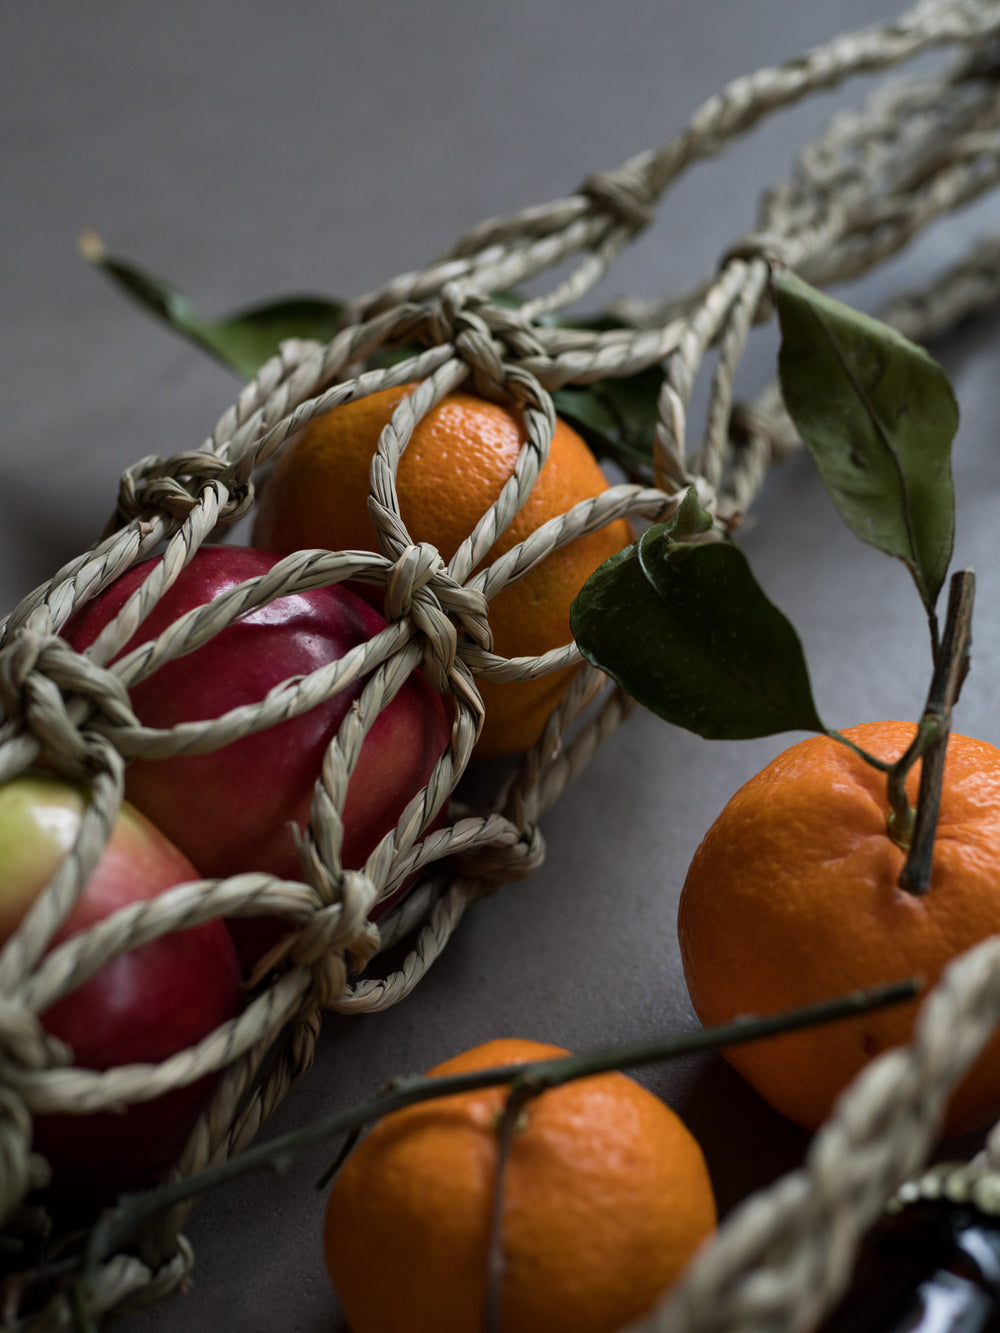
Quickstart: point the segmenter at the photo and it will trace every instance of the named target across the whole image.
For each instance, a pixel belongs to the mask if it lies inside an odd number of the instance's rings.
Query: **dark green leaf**
[[[423,349],[419,346],[411,343],[403,343],[394,345],[385,344],[374,351],[369,357],[367,363],[371,368],[384,369],[400,363],[415,356]]]
[[[207,325],[204,340],[207,349],[246,378],[252,378],[263,364],[278,351],[281,343],[290,338],[311,339],[325,344],[332,338],[338,326],[343,306],[331,300],[301,296],[284,298],[252,307]]]
[[[135,300],[177,332],[186,337],[244,378],[252,378],[285,339],[295,337],[328,341],[333,335],[343,312],[343,304],[328,299],[303,296],[284,298],[254,306],[218,320],[206,319],[178,288],[130,263],[108,255],[100,241],[93,233],[86,233],[80,242],[83,254]]]
[[[571,610],[571,629],[583,654],[644,705],[668,721],[710,739],[746,739],[791,730],[825,731],[816,711],[801,644],[786,617],[764,596],[739,548],[728,542],[675,542],[663,525],[648,529],[638,543],[606,561],[584,585]]]
[[[96,233],[86,232],[79,245],[85,257],[104,272],[137,303],[244,378],[252,378],[285,338],[300,337],[327,342],[337,329],[344,310],[343,303],[323,297],[301,296],[277,299],[214,320],[205,317],[179,288],[130,262],[108,254]],[[616,458],[626,469],[651,471],[652,443],[657,417],[657,402],[663,375],[662,367],[653,367],[625,379],[606,379],[592,385],[564,387],[553,394],[557,412],[576,427],[599,456]],[[412,356],[417,349],[410,345],[380,348],[371,358],[371,365],[386,367]],[[514,290],[495,293],[492,298],[500,306],[517,309],[526,298]],[[600,328],[607,322],[596,318],[580,326]]]
[[[628,377],[607,378],[585,386],[566,386],[553,392],[553,400],[558,414],[577,429],[598,456],[613,458],[627,468],[638,466],[649,469],[652,461],[653,440],[657,422],[659,396],[665,374],[661,365],[655,365]]]
[[[640,473],[652,479],[653,440],[658,418],[658,403],[665,372],[662,365],[653,365],[630,376],[610,377],[585,385],[567,385],[553,391],[552,396],[557,414],[578,431],[598,457],[616,460],[629,474]],[[540,322],[551,326],[600,332],[620,327],[620,322],[607,314],[599,313],[587,316],[576,314],[568,319],[555,314],[542,314]],[[516,308],[528,299],[514,289],[492,296],[498,304]]]
[[[702,508],[698,500],[696,488],[689,485],[671,517],[651,530],[659,537],[679,541],[708,533],[713,527],[713,517]],[[654,540],[648,537],[647,541]]]
[[[907,563],[927,610],[932,611],[947,572],[954,541],[954,499],[950,467],[950,446],[958,424],[958,407],[944,371],[927,353],[884,324],[823,294],[781,268],[774,277],[782,336],[779,369],[784,401],[842,518],[860,538]]]

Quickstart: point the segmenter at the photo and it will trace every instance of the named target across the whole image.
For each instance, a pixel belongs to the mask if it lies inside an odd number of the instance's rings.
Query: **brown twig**
[[[388,1089],[365,1104],[349,1108],[278,1137],[256,1144],[235,1156],[195,1174],[139,1194],[125,1195],[94,1224],[79,1263],[78,1295],[86,1307],[85,1290],[94,1282],[99,1264],[133,1236],[143,1222],[171,1206],[261,1167],[284,1163],[312,1147],[408,1105],[453,1094],[522,1082],[531,1094],[591,1074],[613,1069],[634,1068],[686,1055],[704,1053],[880,1009],[912,999],[922,989],[922,979],[910,978],[850,993],[791,1011],[762,1016],[746,1015],[715,1027],[695,1030],[652,1041],[542,1061],[478,1070],[442,1077],[417,1076],[395,1079]]]
[[[487,1267],[487,1288],[484,1327],[486,1333],[499,1333],[500,1301],[505,1264],[503,1250],[503,1209],[507,1166],[513,1138],[521,1126],[527,1102],[552,1085],[551,1080],[526,1074],[521,1076],[512,1084],[497,1123],[498,1150],[491,1211]]]
[[[976,578],[970,569],[953,574],[950,586],[947,617],[928,697],[918,731],[924,742],[918,747],[922,763],[916,813],[907,856],[899,880],[900,887],[918,896],[927,892],[930,886],[934,838],[936,833],[952,710],[958,699],[969,665],[972,615]]]

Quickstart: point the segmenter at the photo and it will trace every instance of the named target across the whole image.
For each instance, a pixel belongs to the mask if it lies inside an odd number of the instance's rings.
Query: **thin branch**
[[[486,1333],[499,1333],[500,1302],[505,1264],[503,1250],[503,1214],[507,1168],[513,1137],[520,1130],[527,1102],[544,1091],[549,1084],[528,1073],[520,1076],[512,1084],[496,1126],[498,1150],[491,1209],[487,1266],[487,1289],[484,1328]]]
[[[970,569],[955,574],[951,580],[947,616],[939,654],[920,728],[928,737],[923,754],[916,815],[909,852],[899,880],[900,887],[918,896],[926,893],[930,885],[934,839],[936,832],[952,710],[957,700],[969,668],[975,577]]]
[[[310,1148],[406,1106],[447,1095],[528,1080],[540,1090],[608,1069],[633,1068],[682,1056],[711,1051],[880,1009],[912,999],[922,988],[922,979],[912,978],[851,993],[790,1011],[764,1016],[742,1016],[718,1026],[675,1035],[656,1041],[626,1045],[582,1055],[474,1071],[443,1077],[416,1076],[396,1079],[389,1089],[364,1104],[338,1112],[289,1133],[254,1145],[233,1157],[187,1177],[139,1194],[125,1195],[94,1224],[81,1259],[80,1283],[85,1287],[93,1283],[99,1263],[132,1236],[142,1222],[169,1207],[256,1169],[287,1161]]]

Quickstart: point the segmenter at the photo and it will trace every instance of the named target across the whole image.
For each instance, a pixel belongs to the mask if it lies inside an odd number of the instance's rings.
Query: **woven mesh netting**
[[[77,844],[0,956],[0,1214],[11,1249],[43,1224],[31,1193],[46,1180],[46,1164],[32,1152],[32,1116],[51,1111],[83,1112],[143,1099],[217,1071],[216,1090],[172,1172],[183,1177],[244,1147],[310,1063],[322,1011],[367,1012],[402,1000],[442,951],[469,903],[540,864],[542,815],[634,705],[567,645],[542,657],[506,659],[491,651],[490,602],[556,548],[624,516],[635,523],[666,518],[690,485],[724,528],[740,521],[773,463],[798,443],[774,387],[749,404],[734,402],[733,379],[754,326],[770,318],[770,265],[779,260],[819,287],[861,275],[895,253],[931,223],[994,187],[1000,177],[999,2],[927,0],[895,22],[841,37],[797,60],[739,79],[710,100],[662,147],[588,180],[574,196],[478,227],[441,260],[353,303],[331,343],[287,341],[198,448],[169,458],[144,458],[122,476],[114,518],[99,541],[20,603],[0,625],[0,781],[40,762],[92,785]],[[643,1330],[805,1329],[828,1307],[845,1282],[859,1238],[898,1184],[926,1159],[946,1097],[1000,1018],[1000,945],[990,942],[958,961],[925,1005],[914,1044],[872,1064],[813,1143],[806,1166],[738,1209]],[[300,881],[254,872],[181,886],[48,948],[105,845],[122,797],[126,761],[212,749],[312,708],[363,675],[367,684],[328,752],[301,847]],[[417,382],[383,434],[371,473],[371,510],[381,536],[379,553],[306,550],[179,621],[158,638],[109,664],[198,549],[247,514],[283,445],[317,414],[385,387]],[[935,48],[949,49],[934,72],[885,76],[859,110],[840,113],[800,156],[789,180],[761,196],[757,230],[735,241],[714,272],[686,292],[653,304],[621,302],[603,331],[572,328],[545,318],[580,301],[652,218],[658,201],[691,163],[724,150],[769,113],[859,73],[887,70]],[[156,1066],[76,1069],[37,1018],[114,956],[170,931],[220,917],[279,915],[294,929],[242,1013],[193,1047]],[[271,692],[261,705],[160,733],[138,726],[127,689],[248,611],[287,593],[358,578],[385,587],[388,627],[358,653]],[[528,431],[512,480],[448,562],[403,525],[395,486],[396,465],[418,419],[458,387],[517,407]],[[553,390],[665,367],[651,464],[546,524],[497,560],[488,555],[532,488],[554,432]],[[361,870],[343,868],[339,852],[344,795],[367,729],[415,666],[454,704],[451,743],[427,784]],[[453,800],[482,724],[479,682],[527,679],[570,665],[579,668],[541,736],[481,809]],[[159,1299],[184,1283],[191,1263],[183,1204],[147,1223],[133,1249],[104,1263],[86,1300],[93,1320]],[[927,339],[998,297],[1000,238],[988,237],[928,290],[901,296],[881,315],[913,339]],[[157,555],[153,570],[86,654],[76,654],[58,634],[70,615],[142,559]],[[68,1292],[36,1283],[15,1269],[4,1279],[4,1329],[70,1328],[75,1316]],[[531,285],[555,269],[567,274],[514,310],[488,294]],[[693,440],[687,415],[701,372],[709,377],[705,422]],[[374,925],[368,912],[415,874],[415,887]],[[374,369],[374,354],[392,346],[419,350]],[[403,962],[386,971],[373,961],[406,940]],[[451,800],[447,822],[427,833],[434,811]]]

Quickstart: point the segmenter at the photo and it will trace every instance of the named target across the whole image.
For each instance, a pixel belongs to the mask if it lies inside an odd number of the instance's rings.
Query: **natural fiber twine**
[[[723,524],[738,525],[773,462],[798,443],[773,386],[749,405],[733,401],[733,379],[753,326],[769,316],[769,264],[779,259],[819,286],[859,276],[1000,179],[1000,81],[996,80],[1000,0],[924,0],[896,21],[840,37],[800,58],[732,82],[661,148],[587,180],[574,196],[480,225],[440,261],[357,300],[329,345],[289,340],[223,416],[199,450],[139,461],[122,475],[115,512],[102,538],[0,621],[0,782],[42,757],[58,771],[91,779],[94,794],[74,850],[0,957],[0,1213],[8,1235],[29,1234],[41,1223],[27,1196],[47,1172],[30,1150],[32,1113],[93,1109],[145,1098],[218,1069],[217,1090],[174,1170],[184,1176],[245,1146],[311,1062],[322,1008],[361,1013],[397,1003],[421,980],[473,900],[534,869],[545,855],[539,820],[634,705],[584,666],[538,742],[486,809],[452,807],[452,824],[424,837],[424,824],[465,772],[483,712],[476,681],[526,678],[580,660],[574,645],[536,659],[505,660],[492,652],[489,601],[557,546],[617,518],[662,519],[689,484]],[[808,1330],[845,1284],[858,1238],[899,1184],[927,1159],[948,1094],[1000,1018],[1000,943],[991,940],[956,962],[925,1004],[913,1044],[871,1064],[815,1139],[804,1167],[738,1208],[659,1310],[636,1330]],[[207,750],[301,712],[364,675],[368,683],[328,755],[301,846],[303,881],[282,883],[260,873],[190,884],[125,910],[49,952],[45,948],[96,862],[119,807],[126,759]],[[761,196],[756,230],[734,242],[712,275],[657,304],[619,302],[615,327],[602,333],[553,327],[540,317],[580,300],[645,225],[668,186],[693,162],[724,150],[768,114],[860,72],[882,71],[938,46],[956,48],[945,70],[882,83],[861,109],[840,114],[801,155],[789,180]],[[380,554],[301,551],[217,602],[186,615],[159,638],[106,667],[199,546],[247,513],[277,451],[314,415],[380,388],[419,380],[382,437],[372,476],[371,511],[382,535]],[[294,926],[281,968],[236,1019],[161,1065],[85,1071],[43,1032],[36,1016],[116,954],[165,932],[212,918],[277,913]],[[127,687],[247,611],[285,593],[350,578],[385,586],[389,628],[336,664],[275,690],[261,705],[163,733],[137,724]],[[511,481],[450,562],[411,538],[400,518],[393,474],[416,420],[460,383],[522,409],[529,437]],[[652,468],[552,521],[494,563],[479,567],[533,485],[552,438],[554,388],[632,373],[662,361],[667,366]],[[340,817],[348,779],[368,726],[416,664],[457,703],[452,743],[428,785],[361,871],[340,864]],[[182,1234],[186,1204],[147,1226],[135,1251],[104,1264],[89,1303],[94,1319],[159,1299],[186,1282],[193,1256]],[[989,238],[926,291],[898,297],[883,315],[915,339],[935,335],[1000,295],[1000,239]],[[139,560],[159,553],[154,571],[84,657],[57,637],[70,612]],[[72,1327],[71,1299],[58,1290],[41,1303],[17,1273],[0,1288],[2,1328],[38,1332]],[[569,276],[515,311],[497,306],[484,294],[514,288],[571,259]],[[715,356],[704,428],[692,443],[687,416],[695,383],[710,352]],[[421,882],[376,928],[366,920],[372,904],[417,870]],[[389,977],[364,975],[372,958],[407,937],[408,957]],[[365,371],[365,360],[387,343],[423,348],[392,367]],[[993,1135],[980,1166],[1000,1170],[1000,1136]]]

